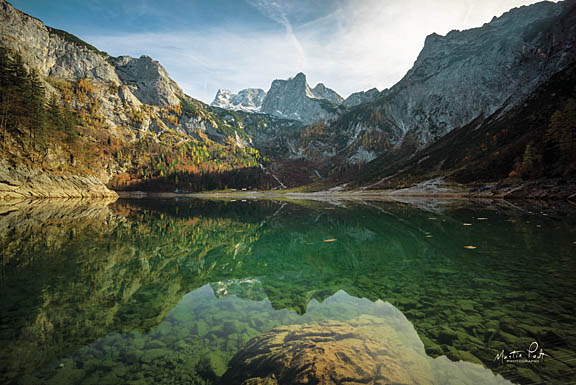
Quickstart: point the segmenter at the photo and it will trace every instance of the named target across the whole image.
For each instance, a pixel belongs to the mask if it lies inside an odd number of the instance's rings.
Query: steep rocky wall
[[[41,21],[22,12],[17,10],[4,0],[0,0],[0,24],[2,32],[0,39],[0,45],[11,48],[20,53],[25,63],[30,67],[38,71],[41,76],[76,80],[85,78],[127,86],[131,90],[123,92],[132,92],[141,103],[155,105],[176,105],[179,101],[178,97],[183,95],[182,91],[174,81],[170,79],[166,70],[156,61],[146,56],[138,58],[126,57],[114,58],[72,35],[66,32],[46,26]]]
[[[306,80],[306,75],[299,72],[296,76],[287,80],[274,80],[262,104],[261,111],[276,117],[298,120],[307,123],[312,123],[320,121],[327,121],[335,119],[338,115],[339,111],[338,106],[328,99],[339,101],[343,99],[332,90],[328,89],[322,84],[317,85],[312,91]],[[315,94],[315,91],[319,93],[319,95]]]
[[[62,175],[45,172],[41,170],[28,168],[22,165],[10,166],[5,160],[0,160],[0,199],[44,198],[89,198],[104,197],[117,198],[117,194],[107,188],[101,180],[94,176]]]
[[[429,35],[415,63],[402,80],[389,90],[383,92],[381,98],[368,107],[374,111],[380,113],[390,121],[400,138],[410,131],[421,144],[433,142],[454,129],[465,125],[480,116],[487,117],[501,108],[509,108],[519,103],[542,83],[574,61],[574,45],[576,41],[576,30],[574,22],[575,8],[573,2],[543,2],[532,5],[515,8],[481,27],[462,31],[452,31],[445,36],[434,34]],[[358,122],[353,119],[349,119],[351,127]]]

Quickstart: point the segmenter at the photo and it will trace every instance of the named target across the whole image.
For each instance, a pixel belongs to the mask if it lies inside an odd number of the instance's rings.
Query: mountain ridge
[[[573,2],[539,3],[514,9],[480,27],[463,31],[452,31],[444,36],[430,34],[414,65],[396,85],[380,92],[376,89],[355,93],[344,99],[321,82],[311,89],[303,72],[287,80],[274,79],[268,92],[247,90],[235,105],[244,103],[249,112],[207,105],[185,94],[160,63],[149,57],[112,57],[69,33],[46,26],[39,20],[17,10],[4,0],[0,0],[1,45],[7,53],[7,64],[20,66],[32,84],[39,83],[45,108],[57,116],[68,115],[67,134],[58,133],[63,127],[52,124],[52,131],[46,134],[46,118],[41,116],[10,117],[12,126],[3,130],[2,158],[9,163],[40,167],[43,171],[95,176],[114,189],[132,188],[193,191],[212,188],[251,186],[262,188],[292,187],[324,179],[329,175],[345,175],[372,161],[409,148],[415,153],[438,141],[451,131],[483,120],[497,112],[504,114],[525,100],[539,86],[575,61],[576,32]],[[39,132],[31,123],[35,118],[42,120]],[[224,99],[233,97],[222,92]]]

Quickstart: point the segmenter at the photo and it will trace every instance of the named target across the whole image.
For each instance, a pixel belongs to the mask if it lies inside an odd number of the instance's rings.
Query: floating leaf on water
[[[474,246],[468,245],[463,247],[466,249],[475,249],[478,247]]]
[[[335,239],[325,239],[327,240],[323,240],[323,242],[333,242],[337,240]]]

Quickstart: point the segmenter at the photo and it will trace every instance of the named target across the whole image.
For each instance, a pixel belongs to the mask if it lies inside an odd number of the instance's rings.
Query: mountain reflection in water
[[[444,207],[433,202],[364,202],[348,203],[251,201],[239,202],[172,199],[88,203],[80,201],[23,202],[0,206],[1,281],[0,382],[21,384],[160,383],[218,383],[233,356],[246,347],[248,341],[281,326],[339,321],[360,329],[369,321],[375,331],[372,337],[401,356],[399,367],[411,365],[420,376],[414,383],[570,383],[575,381],[575,325],[576,227],[573,207],[490,205],[453,202]],[[494,358],[502,351],[526,350],[535,340],[547,355],[540,362],[504,364]]]

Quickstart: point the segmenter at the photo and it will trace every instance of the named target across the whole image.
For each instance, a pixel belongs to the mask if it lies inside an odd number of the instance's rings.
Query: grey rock
[[[10,166],[7,161],[0,159],[0,199],[45,198],[85,198],[106,197],[117,198],[117,194],[106,187],[101,180],[94,176],[63,175],[59,174],[45,172],[41,170],[33,169],[28,168],[22,165]]]
[[[122,83],[128,86],[132,92],[142,103],[152,105],[175,105],[179,103],[179,96],[183,96],[183,92],[177,84],[169,76],[166,70],[158,62],[147,56],[142,56],[137,59],[128,56],[124,56],[111,61],[115,64],[116,71]]]
[[[365,162],[383,154],[407,141],[421,148],[436,141],[456,128],[463,127],[476,120],[480,123],[485,119],[496,114],[502,114],[523,103],[536,89],[553,75],[576,63],[576,2],[542,2],[513,9],[481,27],[463,31],[451,31],[445,36],[433,34],[426,38],[425,44],[414,65],[396,85],[377,94],[376,90],[352,95],[342,104],[350,109],[330,123],[330,138],[321,143],[315,143],[316,148],[326,143],[324,154],[337,153],[348,163]],[[375,98],[367,103],[362,102],[369,92]],[[366,142],[376,144],[370,150],[362,145]]]
[[[249,88],[240,91],[238,94],[233,94],[231,91],[223,89],[218,90],[214,100],[211,104],[213,106],[230,110],[239,110],[249,112],[259,112],[267,92],[261,89]]]
[[[320,99],[324,99],[329,101],[335,104],[341,104],[344,100],[340,95],[331,89],[327,88],[323,83],[318,83],[311,91],[315,98]]]
[[[377,88],[373,88],[369,90],[357,92],[352,94],[347,98],[342,103],[345,107],[350,108],[355,106],[373,101],[380,95],[380,93]]]
[[[463,31],[451,31],[445,37],[435,34],[429,35],[414,65],[402,79],[389,90],[385,91],[377,102],[369,107],[374,113],[379,112],[388,119],[388,126],[394,131],[390,138],[397,143],[410,131],[422,145],[435,141],[455,128],[464,126],[478,117],[486,117],[503,108],[508,109],[516,105],[529,95],[537,86],[574,61],[575,56],[576,32],[573,2],[543,2],[513,9],[481,27]],[[352,132],[357,121],[353,121],[344,130]]]
[[[274,80],[262,104],[261,112],[269,114],[277,117],[297,120],[307,123],[311,123],[321,121],[329,121],[335,119],[338,115],[340,111],[339,105],[325,98],[339,100],[343,99],[332,90],[326,88],[320,83],[315,89],[318,94],[311,90],[306,80],[306,75],[299,72],[296,76],[287,80]]]
[[[35,68],[43,76],[50,76],[62,78],[87,78],[105,81],[111,80],[120,83],[114,68],[107,61],[108,55],[95,49],[87,44],[83,45],[66,38],[66,34],[46,26],[39,20],[17,10],[4,0],[0,0],[0,24],[2,31],[0,38],[0,45],[14,49],[22,55],[23,59],[31,68]]]
[[[2,31],[0,38],[0,45],[16,50],[20,53],[25,63],[30,67],[38,71],[39,75],[71,80],[77,80],[86,78],[108,83],[112,82],[118,85],[125,85],[139,99],[141,103],[153,105],[176,105],[179,101],[179,96],[183,95],[182,91],[158,62],[146,56],[137,59],[126,56],[113,58],[104,52],[100,51],[67,32],[45,26],[41,21],[17,10],[4,0],[0,0],[0,24]]]

